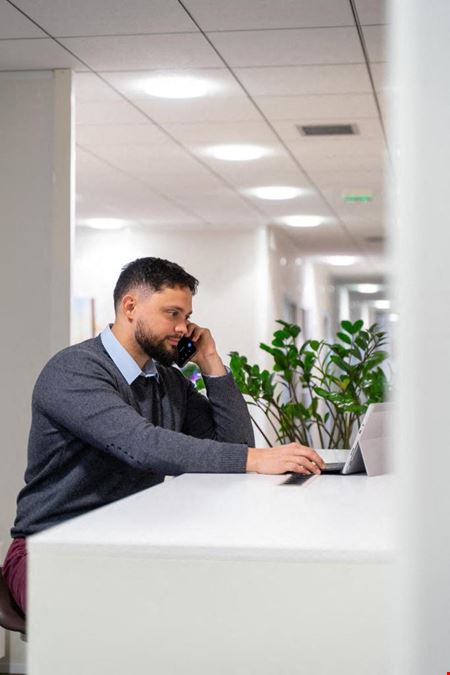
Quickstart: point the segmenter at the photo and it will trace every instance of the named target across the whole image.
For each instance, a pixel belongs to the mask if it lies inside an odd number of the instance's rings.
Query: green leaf
[[[355,322],[354,323],[352,327],[352,334],[354,334],[360,331],[364,324],[363,320],[360,319]]]
[[[352,334],[353,325],[350,321],[346,320],[342,320],[340,325],[345,331],[351,334]]]
[[[338,356],[334,355],[330,357],[330,361],[346,372],[351,373],[353,369],[352,366],[344,361]]]
[[[340,332],[338,332],[337,335],[341,340],[342,341],[348,344],[352,344],[352,340],[347,334]]]
[[[350,350],[350,354],[356,358],[357,360],[361,359],[361,352],[359,348],[355,345],[353,345],[353,346]]]

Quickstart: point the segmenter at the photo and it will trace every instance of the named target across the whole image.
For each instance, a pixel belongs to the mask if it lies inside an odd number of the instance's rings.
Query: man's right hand
[[[288,472],[298,473],[303,475],[320,474],[320,469],[325,469],[325,463],[315,450],[295,442],[285,445],[277,446],[270,448],[249,448],[248,453],[246,469],[247,472],[255,472],[263,474],[282,474]]]

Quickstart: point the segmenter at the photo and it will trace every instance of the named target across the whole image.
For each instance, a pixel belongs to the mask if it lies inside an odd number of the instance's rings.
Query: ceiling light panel
[[[341,267],[354,265],[358,259],[356,256],[351,256],[337,255],[335,256],[324,256],[321,260],[326,264],[332,266],[336,266]]]
[[[204,153],[214,158],[226,161],[249,161],[256,160],[271,154],[269,149],[257,145],[239,144],[227,144],[214,146],[204,149]]]
[[[197,98],[206,96],[216,92],[218,87],[213,81],[201,78],[184,75],[164,75],[160,74],[149,78],[143,81],[139,84],[139,88],[144,93],[150,96],[160,98],[174,99]]]
[[[204,68],[199,69],[150,70],[137,72],[105,72],[100,74],[118,90],[129,98],[136,101],[149,99],[152,95],[146,92],[146,88],[154,83],[167,81],[168,85],[176,85],[177,80],[184,89],[189,89],[187,85],[192,82],[195,87],[201,86],[206,96],[217,96],[228,99],[230,97],[242,97],[246,96],[229,71],[224,68]],[[175,86],[170,87],[175,90]]]
[[[374,294],[380,292],[381,288],[383,287],[379,284],[366,283],[362,283],[360,284],[356,284],[353,288],[356,292],[364,294]]]
[[[106,217],[92,217],[79,221],[78,224],[84,226],[94,229],[103,230],[119,230],[124,228],[130,225],[130,221],[118,218]]]
[[[299,197],[304,193],[304,189],[299,187],[278,185],[276,186],[265,186],[257,187],[246,190],[250,195],[258,198],[259,199],[271,201],[280,201],[293,199]]]
[[[322,216],[318,215],[290,215],[278,218],[277,221],[281,223],[290,227],[297,228],[314,228],[319,226],[323,224],[327,219]]]

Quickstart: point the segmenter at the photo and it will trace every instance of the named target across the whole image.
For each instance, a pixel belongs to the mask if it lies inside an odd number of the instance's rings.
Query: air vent
[[[358,133],[357,125],[351,124],[329,124],[327,125],[297,125],[298,130],[302,135],[309,136],[322,136],[345,135],[354,135]]]
[[[381,235],[376,235],[372,236],[369,236],[364,239],[369,243],[376,244],[382,243],[385,241],[385,237]]]

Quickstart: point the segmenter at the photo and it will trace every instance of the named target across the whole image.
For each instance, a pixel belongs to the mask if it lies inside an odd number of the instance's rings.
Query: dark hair
[[[189,288],[194,295],[198,286],[198,280],[189,274],[180,266],[175,263],[163,259],[151,257],[147,257],[137,259],[124,266],[115,286],[113,295],[115,309],[123,297],[128,291],[139,286],[144,286],[155,292],[167,287],[172,288],[177,286]]]

